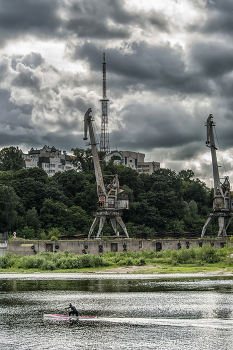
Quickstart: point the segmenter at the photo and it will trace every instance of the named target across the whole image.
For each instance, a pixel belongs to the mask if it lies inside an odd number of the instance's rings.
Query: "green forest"
[[[87,235],[93,220],[93,215],[97,209],[96,204],[98,200],[94,169],[90,150],[85,150],[78,148],[72,150],[75,156],[74,162],[78,167],[78,171],[73,170],[55,174],[50,178],[42,168],[33,168],[27,169],[23,168],[22,158],[18,157],[18,148],[11,147],[0,150],[0,232],[9,232],[9,237],[12,237],[12,232],[17,231],[17,237],[28,239],[58,239],[60,235],[73,235],[82,234]],[[212,209],[213,190],[206,187],[205,183],[196,178],[192,170],[183,170],[178,173],[169,169],[159,169],[150,175],[145,173],[140,174],[130,168],[120,165],[114,165],[113,159],[108,163],[101,160],[103,176],[118,174],[120,185],[129,198],[129,210],[123,211],[123,219],[125,223],[130,237],[135,237],[142,233],[148,238],[153,238],[155,233],[172,232],[180,233],[193,232],[200,236],[202,228],[206,221],[208,216]],[[218,225],[216,221],[208,227],[206,235],[217,235]],[[113,235],[113,230],[108,222],[104,227],[103,232],[104,236]],[[227,234],[231,234],[231,226]],[[104,156],[100,154],[100,160]]]

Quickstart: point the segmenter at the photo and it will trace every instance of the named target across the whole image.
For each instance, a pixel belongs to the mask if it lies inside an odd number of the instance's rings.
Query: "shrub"
[[[192,262],[192,257],[191,250],[190,250],[184,248],[180,249],[177,253],[178,253],[177,261],[180,263],[188,263]]]
[[[44,258],[39,256],[35,256],[34,260],[33,261],[33,268],[41,268],[45,260]]]
[[[125,263],[127,266],[131,266],[134,265],[134,262],[132,258],[131,257],[127,257]]]
[[[50,238],[54,237],[56,238],[54,240],[57,241],[59,236],[60,236],[61,233],[60,232],[58,228],[51,228],[53,229],[49,230],[47,238],[51,240],[53,239]]]
[[[117,265],[122,266],[124,266],[126,262],[125,260],[119,260],[117,263]]]
[[[145,265],[146,264],[146,260],[142,257],[140,258],[136,261],[136,265],[139,266]]]
[[[86,255],[81,256],[81,260],[83,268],[86,268],[91,267],[91,256],[88,254],[84,254]]]
[[[41,241],[42,240],[46,240],[47,238],[47,236],[44,230],[42,230],[40,234]]]
[[[198,248],[196,252],[197,254],[197,259],[202,261],[204,262],[211,263],[215,263],[220,261],[220,258],[218,254],[217,255],[217,250],[213,247],[207,244],[204,244],[202,248]]]
[[[48,262],[47,265],[47,270],[55,270],[56,268],[55,264],[51,263],[53,262]]]
[[[8,268],[14,266],[15,263],[17,259],[16,256],[15,256],[11,253],[6,253],[6,254],[0,257],[0,268],[4,268],[2,269]]]

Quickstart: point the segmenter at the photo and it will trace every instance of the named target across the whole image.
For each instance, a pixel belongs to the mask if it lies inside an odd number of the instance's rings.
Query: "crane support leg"
[[[226,232],[233,218],[233,216],[231,216],[228,222],[226,228]]]
[[[114,219],[110,219],[112,226],[113,229],[115,234],[118,236],[119,236],[119,233],[117,229],[117,223],[116,218],[112,218]]]
[[[116,219],[117,223],[121,226],[127,238],[129,238],[127,230],[125,225],[121,217],[119,216],[117,216]]]
[[[95,217],[94,221],[93,222],[88,235],[88,238],[89,240],[94,229],[98,223],[100,219],[99,217]]]
[[[96,239],[97,238],[100,238],[101,232],[103,228],[106,218],[105,216],[101,216],[100,219],[99,229],[97,235]]]
[[[221,216],[221,217],[218,218],[219,226],[218,236],[219,238],[222,234],[223,238],[225,236],[227,236],[226,231],[226,218]]]
[[[213,221],[214,217],[212,216],[210,216],[207,220],[204,226],[203,227],[201,237],[203,238],[205,234],[206,230],[212,221]]]

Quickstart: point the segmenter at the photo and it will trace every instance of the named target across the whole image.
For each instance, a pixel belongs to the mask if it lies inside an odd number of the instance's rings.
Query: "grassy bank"
[[[56,253],[44,252],[31,256],[16,255],[9,253],[0,257],[0,272],[4,273],[9,272],[17,272],[21,273],[26,272],[90,272],[107,272],[150,273],[187,273],[219,271],[220,270],[228,272],[233,272],[233,248],[225,247],[218,250],[206,244],[202,248],[182,249],[175,251],[170,250],[158,252],[150,251],[132,252],[132,251],[120,253],[107,252],[101,256],[97,255],[88,255],[90,254],[78,255],[67,251]]]

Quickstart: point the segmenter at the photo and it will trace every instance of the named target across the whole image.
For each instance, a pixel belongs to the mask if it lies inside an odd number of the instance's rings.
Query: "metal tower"
[[[207,125],[207,139],[206,144],[211,150],[212,162],[214,185],[213,212],[209,214],[209,217],[206,222],[203,228],[201,237],[204,237],[206,230],[209,225],[214,219],[218,219],[219,225],[218,237],[221,238],[221,236],[227,236],[226,232],[229,225],[233,218],[233,214],[231,212],[231,198],[230,185],[229,178],[225,175],[223,183],[220,180],[216,152],[217,149],[215,145],[214,134],[213,128],[215,125],[213,121],[213,116],[214,115],[210,114],[207,120],[206,127]]]
[[[100,100],[102,104],[102,110],[101,127],[100,146],[100,151],[103,151],[109,153],[110,151],[109,139],[108,126],[108,101],[109,101],[106,96],[106,68],[105,57],[105,53],[103,53],[103,64],[102,62],[103,70],[103,96],[101,100]]]

